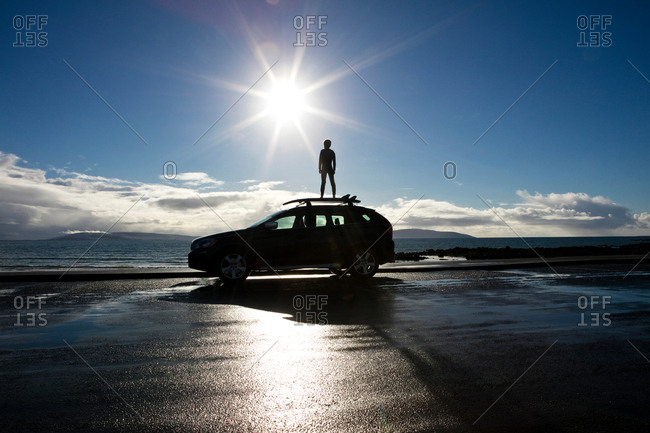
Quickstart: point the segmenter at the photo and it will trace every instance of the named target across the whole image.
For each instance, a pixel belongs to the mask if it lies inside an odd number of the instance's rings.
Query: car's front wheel
[[[350,269],[352,275],[358,277],[365,278],[369,278],[373,276],[377,271],[379,266],[377,260],[372,251],[369,250],[365,252],[356,254],[352,265]]]
[[[242,252],[232,252],[219,255],[217,262],[217,273],[222,282],[226,285],[235,285],[243,282],[247,278],[250,273],[250,266],[246,257]]]

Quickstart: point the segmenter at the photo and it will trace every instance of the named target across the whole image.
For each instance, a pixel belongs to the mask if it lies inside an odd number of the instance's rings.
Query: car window
[[[336,226],[345,224],[345,217],[344,215],[340,215],[334,214],[331,216],[332,220],[332,224]]]
[[[247,228],[252,228],[258,226],[260,226],[268,221],[275,221],[275,219],[278,215],[283,214],[287,211],[280,211],[265,217],[262,219],[256,222]]]
[[[318,227],[322,227],[328,225],[327,223],[327,219],[326,215],[318,214],[316,216],[316,222],[315,226]]]
[[[322,213],[317,213],[314,215],[310,215],[313,219],[313,226],[318,227],[329,227],[339,225],[343,225],[346,219],[342,212],[335,212],[331,214],[327,211],[322,211]]]
[[[278,224],[277,230],[284,229],[289,229],[293,228],[296,217],[295,215],[289,215],[277,219],[275,220]]]

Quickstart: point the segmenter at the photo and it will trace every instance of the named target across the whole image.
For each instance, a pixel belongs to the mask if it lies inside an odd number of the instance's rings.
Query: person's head
[[[324,140],[323,144],[326,149],[329,149],[331,146],[331,140],[329,139],[325,139],[327,140]]]

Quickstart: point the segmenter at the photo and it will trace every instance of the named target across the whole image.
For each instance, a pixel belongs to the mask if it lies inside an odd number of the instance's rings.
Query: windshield
[[[279,211],[265,217],[249,226],[248,228],[252,228],[263,224],[268,221],[273,219],[279,215],[285,212],[286,211]]]

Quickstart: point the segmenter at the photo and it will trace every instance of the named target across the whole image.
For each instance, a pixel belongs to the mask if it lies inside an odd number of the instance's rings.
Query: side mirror
[[[264,224],[264,228],[268,230],[277,229],[278,225],[277,221],[269,221]]]

